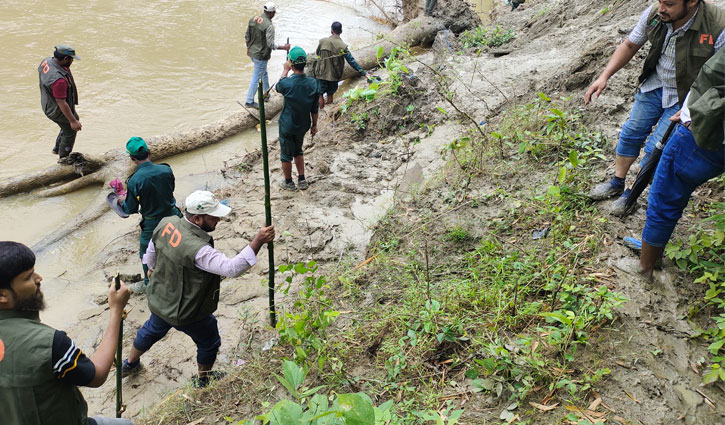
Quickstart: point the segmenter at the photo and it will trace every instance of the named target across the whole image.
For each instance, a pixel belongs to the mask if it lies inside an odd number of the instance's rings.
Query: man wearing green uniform
[[[82,129],[75,107],[78,103],[78,92],[70,68],[74,60],[80,60],[71,46],[62,44],[55,47],[54,55],[44,59],[38,67],[41,102],[45,115],[60,127],[60,131],[56,139],[55,145],[52,150],[53,154],[57,154],[61,159],[67,157],[72,151],[75,141],[77,132]]]
[[[175,179],[171,168],[166,164],[155,164],[148,159],[150,153],[147,145],[141,137],[133,137],[125,144],[132,161],[137,165],[136,171],[127,179],[127,192],[125,196],[119,195],[118,201],[125,213],[132,214],[140,211],[143,220],[138,224],[141,228],[139,257],[142,258],[147,248],[153,232],[162,218],[174,215],[181,218],[181,213],[177,207],[173,193],[175,186]],[[144,293],[149,281],[147,274],[148,270],[146,265],[142,265],[144,282],[134,287],[134,292]]]
[[[288,51],[290,47],[288,43],[281,45],[275,44],[275,31],[274,26],[271,21],[276,13],[276,7],[274,3],[269,2],[264,5],[264,13],[251,18],[245,33],[245,41],[247,48],[247,54],[251,59],[254,65],[252,77],[245,104],[246,107],[258,108],[258,103],[254,101],[254,96],[257,90],[259,80],[262,79],[263,83],[263,90],[266,92],[269,88],[269,83],[267,71],[267,64],[271,56],[272,50],[283,50]]]
[[[288,59],[285,63],[283,72],[275,89],[284,96],[284,107],[279,119],[279,130],[280,156],[284,180],[279,183],[283,189],[294,191],[298,188],[302,190],[307,189],[308,185],[304,173],[304,159],[302,146],[305,133],[309,130],[312,137],[317,133],[318,105],[319,89],[317,80],[304,74],[307,57],[305,51],[297,45],[288,53]],[[298,173],[298,187],[292,179],[292,163],[293,159]],[[288,77],[289,71],[293,69],[293,75]]]
[[[356,62],[345,43],[340,36],[342,32],[342,24],[336,21],[331,24],[331,36],[319,40],[318,46],[316,52],[318,58],[314,66],[314,73],[319,82],[320,88],[320,94],[319,107],[324,109],[324,105],[333,103],[333,96],[338,88],[338,83],[342,78],[344,70],[345,60],[349,63],[351,67],[364,76],[367,75],[366,71]],[[327,101],[322,97],[327,94]]]
[[[274,226],[262,227],[249,245],[233,258],[229,258],[223,253],[215,249],[213,237],[207,233],[214,230],[222,217],[230,213],[232,209],[222,204],[210,191],[195,191],[185,199],[185,217],[165,217],[153,233],[153,237],[143,261],[153,271],[148,291],[148,300],[151,316],[138,332],[128,358],[123,365],[124,376],[141,370],[140,357],[173,328],[190,336],[197,346],[197,362],[199,374],[195,381],[196,386],[204,386],[208,384],[221,342],[216,319],[213,314],[216,310],[219,298],[221,276],[237,277],[256,263],[256,255],[263,244],[271,242],[274,238]]]
[[[40,322],[39,313],[45,308],[44,295],[40,289],[42,278],[35,270],[35,254],[26,246],[18,242],[4,241],[0,243],[0,422],[5,425],[133,425],[129,419],[87,417],[87,404],[77,386],[100,387],[105,381],[113,364],[122,313],[131,293],[122,282],[118,291],[112,283],[108,295],[110,319],[100,344],[93,355],[89,359],[63,331],[56,330]]]

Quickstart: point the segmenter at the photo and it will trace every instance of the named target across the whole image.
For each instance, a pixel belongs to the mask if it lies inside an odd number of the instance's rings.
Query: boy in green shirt
[[[288,54],[281,77],[275,87],[278,92],[284,96],[284,107],[279,119],[280,156],[284,180],[279,183],[284,190],[296,191],[298,187],[302,190],[307,189],[308,185],[304,173],[304,160],[302,146],[305,133],[309,130],[312,137],[317,133],[318,105],[319,88],[317,80],[306,76],[303,71],[307,60],[306,52],[301,47],[295,46]],[[292,163],[293,159],[298,173],[298,183],[296,186],[292,178]],[[291,69],[293,74],[287,77]]]

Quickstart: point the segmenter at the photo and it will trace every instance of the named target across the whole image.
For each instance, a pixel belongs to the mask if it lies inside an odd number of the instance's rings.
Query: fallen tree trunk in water
[[[66,181],[77,173],[73,166],[54,166],[47,169],[15,178],[0,184],[0,197],[28,191],[59,182],[67,182],[36,191],[38,196],[54,196],[66,194],[92,184],[101,184],[106,185],[115,178],[125,180],[134,172],[134,165],[122,147],[108,152],[97,158],[85,158],[87,162],[82,161],[74,167],[84,176],[70,181]],[[215,122],[193,129],[161,136],[145,137],[151,153],[151,159],[156,161],[218,142],[243,130],[253,128],[259,121],[246,110],[241,110]],[[384,56],[389,54],[392,48],[398,45],[414,46],[433,40],[437,32],[445,28],[442,22],[429,17],[420,17],[397,28],[373,45],[356,53],[356,59],[364,69],[370,69],[377,66],[377,51],[382,47]],[[32,248],[37,252],[42,250],[99,217],[109,209],[105,201],[106,191],[101,190],[85,212],[45,237]],[[275,93],[271,100],[264,105],[271,118],[282,110],[283,97]],[[346,69],[344,79],[358,75],[351,69]]]

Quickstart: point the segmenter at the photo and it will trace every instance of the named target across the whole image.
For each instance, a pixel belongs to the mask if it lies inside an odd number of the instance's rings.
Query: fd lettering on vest
[[[171,222],[167,223],[162,232],[161,235],[162,238],[168,235],[172,235],[168,239],[168,244],[175,248],[179,245],[182,239],[182,236],[178,229],[177,230]]]
[[[714,45],[714,40],[711,34],[701,34],[700,37],[700,44],[704,44],[706,43],[710,45]]]

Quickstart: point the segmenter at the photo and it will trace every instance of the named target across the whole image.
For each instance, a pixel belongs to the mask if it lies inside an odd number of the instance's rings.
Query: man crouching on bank
[[[211,373],[221,342],[216,319],[213,314],[218,306],[221,276],[237,277],[257,262],[256,255],[263,244],[273,241],[275,235],[274,226],[262,227],[252,241],[236,257],[230,258],[214,248],[214,241],[209,233],[215,229],[220,219],[231,212],[231,208],[221,203],[210,191],[195,191],[185,199],[185,217],[165,217],[155,229],[143,261],[152,272],[147,294],[151,316],[138,332],[129,356],[123,363],[123,376],[138,372],[141,368],[140,357],[173,328],[190,336],[197,346],[197,360],[199,375],[193,379],[195,386],[202,387],[207,385],[212,377],[219,377]]]

